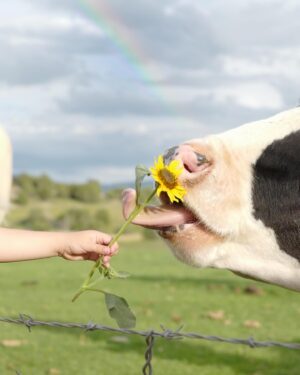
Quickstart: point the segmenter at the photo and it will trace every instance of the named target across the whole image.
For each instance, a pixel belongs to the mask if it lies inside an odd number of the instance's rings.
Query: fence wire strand
[[[153,375],[152,363],[154,342],[157,337],[169,340],[188,338],[189,339],[196,339],[224,343],[245,345],[251,348],[274,347],[296,350],[300,350],[300,343],[283,342],[273,341],[257,341],[252,337],[244,339],[238,338],[228,338],[212,335],[205,335],[200,333],[188,332],[182,332],[182,327],[181,327],[175,331],[161,327],[161,331],[149,330],[146,331],[122,328],[118,328],[97,324],[92,322],[84,323],[45,321],[35,320],[30,315],[20,314],[18,318],[0,317],[0,322],[21,325],[25,326],[31,333],[31,328],[39,326],[42,327],[63,328],[72,329],[80,329],[86,331],[101,331],[141,336],[145,338],[147,347],[145,353],[145,363],[142,369],[143,375]]]

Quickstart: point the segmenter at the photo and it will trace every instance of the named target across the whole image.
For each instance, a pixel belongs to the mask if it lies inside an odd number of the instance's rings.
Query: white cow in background
[[[3,129],[0,128],[0,222],[2,223],[5,215],[9,208],[10,199],[12,183],[12,147],[8,136]]]

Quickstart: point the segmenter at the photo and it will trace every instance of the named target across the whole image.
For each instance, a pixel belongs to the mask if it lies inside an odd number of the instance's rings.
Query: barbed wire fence
[[[30,315],[20,314],[18,318],[0,317],[0,322],[5,323],[21,325],[27,327],[30,333],[32,328],[37,326],[44,327],[76,329],[82,330],[86,332],[91,331],[101,331],[117,333],[128,335],[134,335],[144,337],[146,342],[145,363],[142,369],[142,375],[152,375],[153,373],[152,361],[155,342],[155,338],[162,338],[167,340],[186,339],[193,339],[232,344],[237,344],[249,346],[250,348],[277,347],[294,350],[300,350],[300,343],[295,343],[271,341],[257,341],[252,337],[244,339],[238,338],[228,338],[212,335],[205,335],[200,333],[188,332],[182,332],[182,327],[174,331],[161,326],[161,331],[149,330],[146,331],[122,328],[116,328],[91,322],[85,323],[64,322],[46,321],[35,320]],[[18,370],[15,374],[22,375]]]

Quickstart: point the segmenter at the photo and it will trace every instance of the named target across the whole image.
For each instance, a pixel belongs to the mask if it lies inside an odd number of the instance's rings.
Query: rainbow
[[[100,28],[116,47],[135,73],[141,82],[142,82],[151,88],[156,97],[162,101],[167,110],[169,104],[161,90],[157,85],[154,73],[147,67],[148,61],[146,54],[132,32],[124,25],[123,21],[116,12],[106,0],[77,0],[80,7],[87,16]]]

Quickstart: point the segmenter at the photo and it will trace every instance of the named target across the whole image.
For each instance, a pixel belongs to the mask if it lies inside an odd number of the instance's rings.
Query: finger
[[[67,253],[63,255],[64,259],[74,261],[78,261],[85,260],[85,259],[84,255],[72,255]]]
[[[110,266],[110,261],[111,257],[109,256],[104,256],[103,259],[103,265],[107,268],[111,267]]]
[[[108,234],[100,232],[98,232],[99,237],[97,238],[97,242],[98,244],[107,245],[111,242],[112,238],[112,236]]]
[[[123,215],[125,219],[129,219],[128,218],[130,214],[133,210],[135,206],[136,197],[136,193],[134,189],[127,189],[122,192],[122,201],[123,211]]]
[[[113,252],[112,251],[108,246],[104,246],[99,244],[96,244],[95,247],[94,247],[92,252],[94,252],[102,256],[109,255]]]
[[[109,256],[104,256],[103,259],[103,263],[108,263],[110,261],[111,257]]]
[[[116,243],[110,247],[111,252],[111,256],[112,255],[118,254],[117,253],[119,249],[119,245]]]

